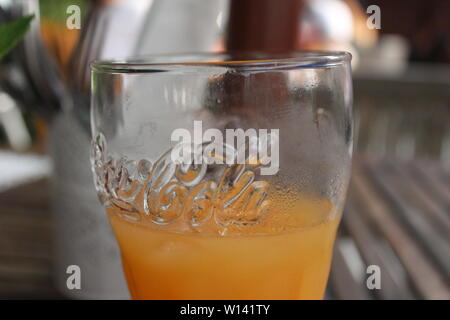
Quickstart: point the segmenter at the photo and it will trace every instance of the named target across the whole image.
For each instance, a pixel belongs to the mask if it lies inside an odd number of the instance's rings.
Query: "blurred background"
[[[95,59],[119,59],[134,55],[197,52],[240,51],[259,51],[281,53],[303,50],[344,50],[352,53],[355,120],[355,164],[348,202],[338,241],[326,299],[450,299],[450,1],[434,0],[173,0],[0,0],[0,37],[24,33],[23,39],[0,59],[0,298],[127,298],[128,294],[123,278],[116,244],[93,187],[89,161],[90,128],[89,123],[89,63]],[[69,290],[66,285],[67,265],[78,264],[84,272],[82,290]],[[367,269],[371,265],[380,266],[382,288],[371,290],[366,285]],[[34,14],[30,22],[17,19]],[[19,21],[12,29],[1,28]]]

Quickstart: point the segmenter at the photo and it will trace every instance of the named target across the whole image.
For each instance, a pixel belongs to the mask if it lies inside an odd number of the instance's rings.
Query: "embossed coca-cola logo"
[[[132,160],[122,157],[115,158],[108,153],[105,137],[99,132],[92,142],[91,160],[95,183],[100,199],[105,206],[115,206],[126,218],[138,221],[144,217],[159,225],[164,225],[183,220],[191,226],[198,226],[210,220],[221,226],[256,224],[267,206],[268,183],[260,178],[263,169],[273,170],[275,154],[274,150],[278,151],[278,146],[273,147],[273,143],[278,143],[278,131],[265,136],[243,139],[241,144],[235,147],[230,144],[223,144],[215,135],[215,139],[198,143],[194,141],[181,141],[153,162],[146,159]],[[272,153],[260,152],[264,143],[265,150],[271,149]]]

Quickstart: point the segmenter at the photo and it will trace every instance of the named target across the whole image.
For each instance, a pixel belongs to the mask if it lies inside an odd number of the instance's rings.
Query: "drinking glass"
[[[120,247],[123,267],[133,299],[323,299],[329,272],[335,235],[341,216],[350,174],[352,150],[352,94],[350,54],[343,52],[300,52],[285,56],[266,56],[262,54],[204,54],[138,58],[125,61],[102,61],[92,63],[92,147],[91,160],[96,189],[107,214]]]

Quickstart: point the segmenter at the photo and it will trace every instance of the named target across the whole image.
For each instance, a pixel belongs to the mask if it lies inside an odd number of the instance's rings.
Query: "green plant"
[[[0,59],[4,57],[22,38],[25,35],[29,28],[34,15],[22,17],[14,21],[4,24],[0,25]]]

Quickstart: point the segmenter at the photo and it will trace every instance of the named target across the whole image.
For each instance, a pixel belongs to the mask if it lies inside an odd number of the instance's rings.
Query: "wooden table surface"
[[[392,160],[376,161],[357,161],[354,166],[352,180],[343,220],[339,230],[326,298],[331,299],[450,299],[450,173],[433,161],[400,162]],[[52,263],[52,248],[49,185],[48,180],[42,180],[0,193],[0,299],[23,298],[34,298],[43,299],[64,298],[53,286],[51,277]],[[381,272],[381,289],[368,289],[366,283],[368,277],[367,268],[370,264],[378,266]]]

